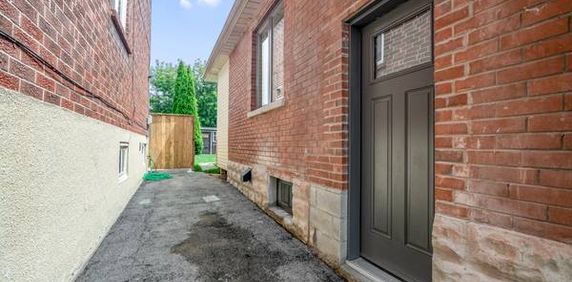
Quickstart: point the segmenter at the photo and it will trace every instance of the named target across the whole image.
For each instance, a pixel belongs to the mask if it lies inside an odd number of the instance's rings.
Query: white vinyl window
[[[268,34],[265,34],[260,40],[261,48],[260,53],[261,51],[260,58],[260,68],[261,84],[260,88],[261,96],[261,106],[267,105],[270,100],[270,67],[271,69],[270,62],[270,45],[269,43],[270,39]]]
[[[112,2],[113,8],[116,12],[122,25],[124,29],[126,28],[127,16],[127,0],[111,0]]]
[[[283,54],[284,36],[284,29],[283,8],[282,3],[279,3],[259,29],[257,35],[258,54],[257,57],[257,106],[259,107],[267,105],[283,97],[283,78],[284,58]]]
[[[120,181],[126,178],[127,177],[128,169],[128,161],[129,147],[128,143],[122,143],[124,142],[120,143],[119,156],[119,177]]]
[[[147,144],[145,143],[141,143],[141,152],[143,155],[143,163],[146,164],[147,158]]]

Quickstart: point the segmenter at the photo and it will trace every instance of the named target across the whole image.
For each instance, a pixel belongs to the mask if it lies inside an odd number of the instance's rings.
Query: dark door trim
[[[346,22],[350,27],[349,70],[349,180],[348,203],[348,218],[347,231],[348,239],[347,260],[352,260],[360,258],[360,223],[361,209],[360,205],[361,185],[361,109],[362,57],[362,37],[361,28],[374,21],[381,15],[401,4],[408,0],[377,0],[368,5]],[[424,0],[420,3],[424,3],[432,8],[433,0]]]
[[[361,191],[361,68],[361,42],[361,30],[358,26],[352,25],[350,33],[349,76],[349,183],[347,213],[348,211],[348,231],[347,229],[348,241],[347,260],[359,259],[360,255],[360,219],[361,209],[360,205]]]

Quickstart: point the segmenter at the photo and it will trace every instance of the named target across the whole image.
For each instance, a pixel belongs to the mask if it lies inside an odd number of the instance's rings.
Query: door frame
[[[346,22],[350,27],[349,70],[349,157],[349,184],[347,208],[348,219],[347,230],[347,254],[346,258],[348,261],[360,258],[360,248],[361,186],[361,116],[362,52],[362,28],[376,20],[379,16],[401,4],[407,2],[407,0],[376,0],[366,6],[359,12]],[[431,63],[434,63],[434,47],[433,0],[424,0],[425,4],[420,4],[424,9],[428,6],[431,13],[431,53],[432,58]]]

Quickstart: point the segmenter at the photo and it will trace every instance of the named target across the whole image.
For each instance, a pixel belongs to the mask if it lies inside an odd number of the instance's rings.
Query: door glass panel
[[[375,58],[376,68],[381,68],[384,62],[384,56],[385,46],[384,48],[385,42],[385,35],[386,34],[382,33],[375,37],[375,52],[376,50]]]
[[[425,63],[430,62],[432,58],[431,41],[431,15],[429,10],[399,25],[374,36],[375,79]]]

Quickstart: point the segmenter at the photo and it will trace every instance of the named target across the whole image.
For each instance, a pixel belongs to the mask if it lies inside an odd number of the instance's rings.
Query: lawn
[[[195,155],[195,164],[208,163],[215,163],[216,161],[216,155],[214,154],[202,154],[198,155]]]
[[[200,154],[202,155],[197,155],[195,156],[195,160],[194,171],[199,172],[204,172],[213,174],[217,174],[221,172],[220,171],[218,167],[216,167],[205,170],[202,169],[200,164],[211,163],[216,163],[216,155],[214,154]]]

